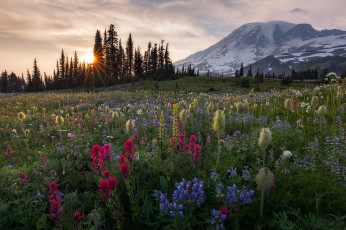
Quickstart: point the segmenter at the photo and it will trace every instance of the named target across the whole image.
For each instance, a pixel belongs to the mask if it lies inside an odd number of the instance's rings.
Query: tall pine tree
[[[126,63],[127,71],[126,69],[127,75],[130,81],[132,79],[133,65],[134,60],[133,53],[133,42],[132,37],[130,32],[126,45]]]

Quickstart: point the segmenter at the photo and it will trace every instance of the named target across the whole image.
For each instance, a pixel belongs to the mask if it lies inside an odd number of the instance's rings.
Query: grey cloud
[[[302,13],[304,14],[308,11],[299,8],[296,8],[290,11],[292,13]]]

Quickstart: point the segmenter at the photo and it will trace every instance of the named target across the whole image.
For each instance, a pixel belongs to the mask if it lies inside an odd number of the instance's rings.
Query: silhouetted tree
[[[143,73],[143,59],[142,55],[140,51],[140,47],[138,45],[138,47],[135,51],[134,68],[135,76],[137,79],[142,77]]]
[[[126,60],[127,76],[131,81],[133,69],[134,56],[133,58],[133,42],[132,37],[130,32],[126,45]]]
[[[241,66],[239,72],[239,76],[242,76],[240,77],[244,76],[244,70],[243,63],[242,61]]]
[[[117,33],[113,24],[111,24],[108,31],[107,32],[107,37],[106,50],[107,48],[106,55],[106,65],[110,70],[110,78],[112,82],[110,83],[114,84],[118,80],[119,70],[117,61],[117,57],[118,41]]]

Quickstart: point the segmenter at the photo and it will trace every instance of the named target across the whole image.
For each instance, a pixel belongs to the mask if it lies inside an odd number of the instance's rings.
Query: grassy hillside
[[[240,91],[248,91],[257,86],[253,83],[253,79],[251,79],[251,83],[249,88],[241,88],[240,86],[236,86],[236,79],[233,77],[213,77],[199,76],[197,77],[185,77],[180,79],[169,81],[163,81],[159,82],[150,80],[146,80],[134,83],[121,84],[104,89],[127,90],[147,90],[174,91],[201,91],[205,92],[216,91],[231,91],[235,90]],[[275,88],[279,89],[291,87],[300,88],[307,86],[307,83],[295,83],[288,85],[290,86],[281,85],[281,80],[277,79],[264,79],[264,83],[260,84],[261,91],[266,91]]]

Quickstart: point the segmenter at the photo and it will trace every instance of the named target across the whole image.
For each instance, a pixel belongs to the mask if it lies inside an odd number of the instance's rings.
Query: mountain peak
[[[309,24],[296,24],[284,21],[271,21],[267,22],[255,22],[245,24],[236,29],[223,39],[206,49],[191,55],[185,59],[174,63],[178,68],[184,65],[190,64],[196,68],[202,73],[209,71],[212,72],[234,73],[235,70],[239,68],[242,62],[246,65],[253,63],[271,55],[276,56],[288,53],[298,53],[293,55],[302,55],[308,57],[321,57],[337,55],[346,55],[346,31],[336,30],[324,30],[320,31],[316,30]],[[296,61],[304,61],[307,59],[302,57]],[[305,53],[308,51],[313,53]]]

